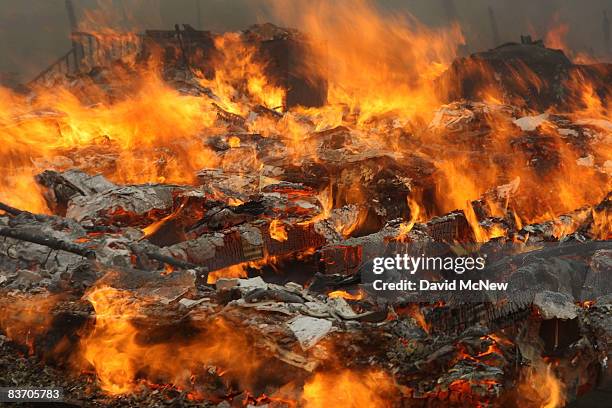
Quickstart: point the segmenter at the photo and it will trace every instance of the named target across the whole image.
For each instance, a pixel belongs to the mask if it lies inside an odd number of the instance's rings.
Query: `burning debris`
[[[4,142],[0,192],[0,312],[2,385],[63,386],[65,402],[77,406],[303,406],[501,406],[560,407],[595,389],[611,375],[608,362],[612,342],[611,251],[611,167],[610,65],[575,65],[564,53],[527,40],[454,60],[455,31],[434,33],[418,25],[395,33],[361,2],[350,16],[390,48],[379,55],[365,43],[364,55],[349,55],[337,44],[351,34],[338,28],[335,36],[323,36],[318,26],[310,36],[264,23],[239,33],[217,34],[184,26],[173,31],[147,31],[143,36],[121,33],[91,33],[74,36],[78,69],[67,72],[53,65],[33,82],[27,96],[1,89],[0,133]],[[447,257],[487,254],[486,277],[500,276],[510,283],[505,293],[472,293],[470,299],[444,289],[429,298],[410,290],[394,295],[376,292],[372,277],[372,259],[398,251]],[[375,68],[394,73],[389,83],[364,83]],[[394,44],[413,44],[412,56],[395,60]],[[343,64],[366,60],[351,78]],[[334,72],[326,66],[337,57],[343,65]],[[421,61],[424,68],[417,73],[408,62]],[[371,13],[368,22],[358,18],[356,12]],[[430,278],[439,283],[449,277],[439,273]],[[396,65],[374,64],[374,56]]]

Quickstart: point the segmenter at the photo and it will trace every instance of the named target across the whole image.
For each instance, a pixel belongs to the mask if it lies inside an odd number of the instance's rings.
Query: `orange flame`
[[[343,290],[337,290],[331,292],[327,294],[328,297],[333,298],[343,298],[349,300],[360,300],[364,298],[364,293],[360,290],[358,293],[354,294],[348,292]]]
[[[549,30],[546,34],[544,41],[547,47],[554,49],[564,50],[564,51],[568,49],[565,39],[566,36],[569,31],[569,26],[566,24],[558,24]]]
[[[419,205],[415,200],[408,196],[407,199],[408,207],[410,211],[410,219],[408,222],[400,224],[399,229],[397,240],[401,242],[406,242],[408,234],[412,229],[417,221],[424,221],[424,215]]]
[[[187,200],[185,199],[175,210],[166,216],[150,224],[142,229],[144,235],[142,239],[144,239],[150,236],[159,230],[166,222],[171,220],[177,217],[186,204]]]
[[[592,210],[593,223],[591,227],[591,233],[594,239],[607,240],[611,238],[612,234],[612,214],[605,208],[601,210]]]
[[[232,265],[228,267],[215,271],[209,273],[207,279],[207,284],[213,284],[217,282],[217,280],[224,278],[226,279],[239,278],[247,278],[247,269],[248,263],[242,264]]]
[[[50,328],[53,318],[52,310],[58,301],[60,297],[47,294],[39,295],[17,296],[3,297],[0,301],[0,327],[10,339],[18,343],[28,346],[30,353],[33,353],[35,338],[39,335],[43,334]]]
[[[90,107],[81,102],[78,96],[59,86],[51,90],[41,89],[38,99],[31,104],[24,98],[0,90],[0,135],[6,147],[0,153],[3,178],[9,182],[0,184],[0,199],[26,210],[37,212],[47,212],[38,189],[30,175],[39,172],[30,159],[38,161],[43,168],[63,169],[73,167],[80,167],[93,172],[104,171],[115,182],[149,182],[154,181],[189,182],[193,180],[195,171],[218,161],[202,146],[189,150],[198,144],[196,139],[189,139],[206,127],[213,128],[216,115],[204,98],[183,96],[163,83],[156,75],[144,74],[136,84],[136,90],[117,101]],[[47,106],[53,106],[60,114],[27,113],[31,111],[43,112]],[[83,156],[72,158],[66,157],[76,149],[87,149]],[[91,89],[92,97],[100,92],[92,85]],[[162,146],[174,153],[169,155],[163,152]]]
[[[329,79],[328,104],[320,108],[294,108],[273,120],[263,115],[251,115],[253,105],[260,104],[274,110],[284,105],[286,92],[267,76],[269,67],[259,59],[257,49],[237,32],[215,36],[214,77],[207,77],[196,69],[194,82],[211,90],[203,96],[185,95],[163,81],[157,71],[161,62],[154,59],[141,66],[126,60],[127,68],[114,67],[109,74],[114,94],[84,77],[78,79],[78,88],[64,80],[51,88],[37,87],[37,98],[27,98],[0,88],[0,135],[5,147],[0,153],[0,200],[23,210],[49,212],[32,177],[42,169],[80,168],[91,173],[102,173],[117,183],[165,182],[194,183],[196,171],[206,167],[243,172],[258,172],[264,167],[256,151],[234,135],[226,140],[231,148],[221,154],[208,148],[208,138],[228,133],[234,126],[222,118],[225,113],[238,115],[245,132],[283,138],[290,161],[297,164],[320,159],[313,133],[340,125],[349,126],[354,145],[342,147],[349,152],[383,150],[398,157],[410,153],[394,137],[397,132],[411,135],[422,145],[434,148],[436,171],[432,177],[437,191],[433,203],[425,203],[432,216],[461,208],[500,183],[500,179],[521,178],[521,195],[511,204],[517,220],[528,222],[548,214],[555,215],[597,202],[611,186],[596,169],[577,165],[578,153],[567,145],[556,126],[547,120],[537,128],[537,138],[545,140],[558,155],[558,166],[545,172],[524,165],[533,159],[513,143],[524,136],[500,101],[504,99],[491,74],[491,88],[483,96],[481,125],[490,129],[484,142],[489,160],[479,153],[480,144],[464,151],[453,138],[425,130],[423,124],[430,122],[440,104],[438,86],[433,79],[450,66],[463,39],[458,25],[445,29],[430,29],[410,15],[389,16],[369,1],[300,3],[280,0],[273,2],[274,10],[285,24],[302,27],[310,39],[312,57],[304,58],[304,66],[296,68]],[[575,120],[610,121],[609,110],[598,94],[597,87],[578,74],[568,82],[578,96],[570,117]],[[359,207],[370,199],[357,180],[351,179],[321,193],[323,213],[313,221],[328,218],[334,209],[350,203]],[[517,66],[512,75],[525,92],[542,88],[542,79],[526,67]],[[338,222],[337,229],[344,236],[353,235],[366,221],[367,213],[359,210],[354,220]],[[476,233],[482,241],[505,233],[499,226],[480,232],[471,214],[467,214]],[[605,142],[593,148],[598,165],[611,159],[612,152]],[[101,32],[100,39],[113,38],[128,41],[129,33]],[[416,219],[401,226],[400,236],[406,236]],[[490,74],[484,67],[474,67],[484,77]],[[563,29],[549,38],[560,41]],[[102,13],[95,21],[111,21]]]
[[[506,230],[502,227],[496,224],[487,229],[480,225],[478,218],[475,213],[474,209],[471,203],[469,201],[464,207],[463,211],[467,221],[471,228],[475,239],[475,243],[484,243],[489,241],[490,239],[505,236]]]
[[[216,371],[219,375],[235,378],[247,386],[263,360],[254,357],[252,344],[245,335],[221,319],[214,319],[207,322],[205,326],[194,330],[203,332],[190,338],[167,342],[147,342],[146,325],[135,326],[134,321],[146,322],[146,309],[155,299],[138,299],[128,292],[105,286],[93,289],[86,296],[94,307],[96,318],[94,327],[83,335],[80,346],[80,357],[83,359],[76,362],[84,368],[92,366],[103,390],[114,395],[135,391],[140,382],[170,383],[178,387],[188,388],[192,386],[193,377],[207,367],[220,367],[226,369]]]
[[[347,369],[340,372],[332,372],[318,373],[305,384],[302,397],[307,408],[324,408],[332,406],[340,406],[350,408],[373,407],[392,407],[393,396],[389,394],[393,391],[393,381],[385,373],[377,371],[359,372]]]
[[[284,106],[285,90],[270,84],[265,74],[265,67],[256,59],[254,46],[246,44],[237,33],[227,33],[214,39],[216,48],[221,51],[214,62],[215,70],[215,77],[211,81],[201,77],[200,84],[214,89],[222,107],[232,113],[239,114],[244,114],[248,113],[245,105],[236,100],[237,91],[243,90],[256,102],[272,109],[282,108]]]
[[[245,262],[230,266],[208,273],[207,283],[214,284],[219,279],[223,278],[227,279],[240,278],[245,278],[248,276],[247,272],[248,268],[255,269],[260,269],[265,266],[274,266],[278,261],[278,257],[269,255],[259,260]]]
[[[518,389],[519,397],[535,406],[542,408],[559,408],[565,405],[565,386],[552,372],[550,365],[545,365],[542,363],[529,369],[528,374],[523,382],[519,385]]]
[[[314,61],[325,61],[333,55],[333,69],[325,69],[325,64],[305,68],[312,70],[325,70],[321,73],[330,80],[328,98],[331,105],[341,104],[348,105],[350,110],[358,115],[359,123],[364,123],[373,116],[395,111],[407,117],[418,116],[430,111],[437,103],[432,80],[448,66],[456,55],[457,46],[464,42],[460,29],[457,25],[449,29],[434,30],[427,27],[408,14],[387,15],[379,11],[372,1],[333,2],[323,1],[308,2],[307,7],[300,7],[299,2],[281,0],[274,2],[274,10],[288,25],[302,27],[315,40]],[[335,115],[333,108],[329,113]]]
[[[271,238],[277,241],[282,242],[286,241],[288,238],[288,234],[286,230],[283,222],[277,219],[275,219],[270,222],[269,227],[269,233]]]

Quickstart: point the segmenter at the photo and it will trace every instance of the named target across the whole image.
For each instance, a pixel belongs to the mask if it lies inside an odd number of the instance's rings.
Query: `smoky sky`
[[[611,60],[610,53],[604,50],[603,10],[608,10],[608,16],[612,20],[612,0],[379,0],[373,2],[385,13],[393,14],[410,13],[422,22],[433,27],[448,25],[451,20],[459,21],[466,38],[468,50],[474,52],[491,48],[494,44],[488,8],[493,10],[498,28],[500,42],[519,41],[522,33],[542,38],[548,30],[560,24],[567,24],[566,44],[575,52],[584,52],[606,61]],[[215,31],[241,30],[252,24],[269,21],[281,25],[274,16],[268,0],[73,0],[77,19],[82,20],[93,12],[104,24],[120,28],[135,30],[154,29],[171,29],[175,23],[187,23],[197,28]],[[0,0],[0,73],[14,73],[23,81],[27,81],[70,49],[69,33],[70,27],[65,0]],[[309,6],[310,0],[292,0]],[[352,0],[329,0],[330,2]]]

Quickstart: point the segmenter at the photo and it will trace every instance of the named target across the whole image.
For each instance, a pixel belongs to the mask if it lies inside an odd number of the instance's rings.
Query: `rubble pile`
[[[474,100],[482,97],[482,93],[491,92],[496,88],[491,84],[496,84],[507,99],[514,101],[519,106],[525,105],[541,111],[554,106],[574,106],[576,100],[580,100],[580,94],[576,93],[575,82],[588,82],[592,84],[595,92],[605,99],[611,97],[609,83],[612,76],[612,64],[603,63],[588,65],[575,64],[560,50],[546,48],[541,41],[533,41],[527,36],[519,43],[508,43],[491,50],[476,53],[468,57],[456,60],[451,67],[439,80],[444,89],[450,90],[448,97],[451,101],[463,98]]]
[[[162,146],[144,141],[127,156],[121,141],[103,137],[32,159],[37,172],[35,179],[49,211],[43,215],[0,202],[1,360],[10,365],[11,376],[2,383],[24,384],[34,377],[45,386],[62,385],[68,403],[77,406],[262,406],[275,407],[312,406],[333,389],[355,395],[356,403],[396,406],[546,406],[540,387],[554,387],[566,402],[597,388],[610,372],[608,360],[612,344],[611,258],[610,195],[612,122],[542,108],[491,101],[469,101],[463,93],[439,108],[425,124],[391,114],[362,118],[345,107],[330,121],[329,111],[297,108],[293,102],[276,107],[238,94],[238,109],[193,72],[197,60],[176,56],[165,61],[164,84],[206,111],[210,124],[189,139],[170,136]],[[470,301],[453,296],[425,301],[412,292],[390,298],[371,290],[371,260],[399,245],[437,254],[490,253],[489,270],[509,278],[511,291]],[[139,75],[138,68],[117,64],[72,77],[53,78],[89,102],[92,83],[109,102],[133,86],[124,76]],[[219,46],[213,38],[186,30],[177,39],[150,32],[151,46]],[[295,33],[266,25],[243,32],[250,42],[306,41]],[[50,121],[61,131],[71,126],[64,112],[37,109],[14,118],[16,124]],[[564,178],[572,177],[572,187],[587,186],[588,205],[578,205],[558,191]],[[135,168],[158,176],[145,184],[121,181],[128,160]],[[457,174],[479,174],[487,187],[475,195]],[[534,44],[516,44],[484,54],[514,52],[531,59]],[[542,48],[537,55],[545,66],[565,61],[563,54]],[[183,161],[190,151],[207,158],[198,169]],[[326,87],[321,83],[313,89],[303,89],[297,99]],[[6,362],[7,353],[21,353],[19,360]],[[174,176],[178,167],[189,174],[188,178]],[[456,196],[464,188],[468,201]],[[461,70],[454,64],[447,76]]]

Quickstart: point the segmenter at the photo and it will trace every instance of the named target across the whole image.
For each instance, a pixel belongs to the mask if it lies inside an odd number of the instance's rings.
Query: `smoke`
[[[521,34],[530,34],[535,38],[545,38],[547,33],[561,24],[567,25],[568,29],[564,39],[565,45],[574,52],[590,54],[601,60],[612,60],[610,52],[604,50],[603,10],[612,15],[612,0],[551,0],[543,1],[521,0],[373,0],[379,8],[391,14],[410,13],[427,25],[436,26],[447,25],[452,19],[460,22],[470,53],[495,46],[488,9],[489,5],[495,16],[501,42],[518,41]],[[273,10],[271,0],[73,0],[78,20],[87,22],[87,27],[97,23],[112,25],[117,29],[140,30],[147,28],[171,29],[175,23],[186,23],[195,27],[215,31],[238,30],[259,22],[269,21],[282,25]],[[21,81],[28,80],[69,50],[70,46],[69,36],[70,28],[64,0],[3,0],[0,4],[0,35],[4,41],[0,41],[0,79],[11,72],[16,73]],[[309,0],[291,0],[309,8]]]

